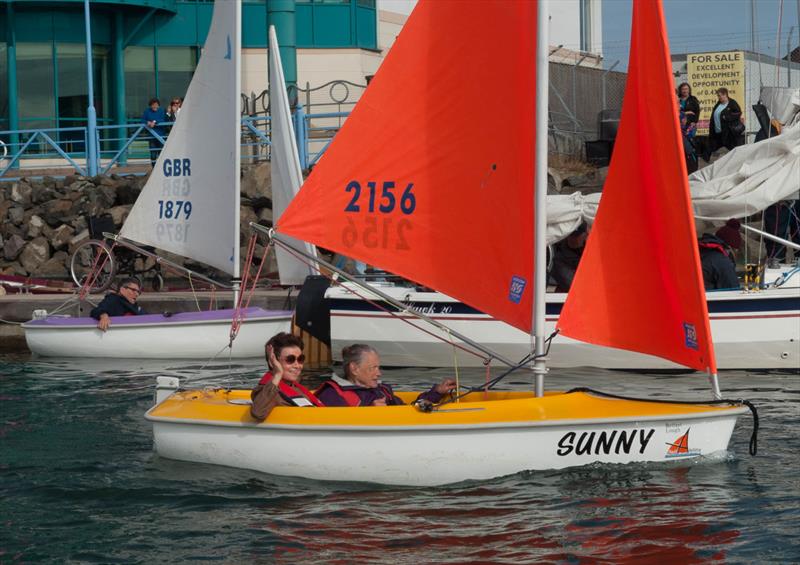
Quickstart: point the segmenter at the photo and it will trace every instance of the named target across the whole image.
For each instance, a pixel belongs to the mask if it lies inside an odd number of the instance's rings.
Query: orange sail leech
[[[536,2],[463,0],[423,0],[417,5],[367,90],[302,188],[276,225],[278,232],[330,249],[429,286],[525,331],[531,330],[533,281],[533,194],[534,172]]]
[[[688,183],[673,87],[673,80],[665,25],[660,0],[634,1],[630,64],[619,131],[599,210],[572,286],[558,323],[559,330],[567,336],[586,342],[659,356],[694,369],[716,373],[716,368]]]

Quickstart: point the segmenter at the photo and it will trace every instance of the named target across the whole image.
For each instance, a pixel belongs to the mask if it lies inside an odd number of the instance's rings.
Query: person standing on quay
[[[706,161],[710,161],[711,154],[721,147],[725,147],[729,150],[744,144],[744,133],[745,129],[742,111],[737,101],[729,97],[729,90],[723,87],[717,90],[718,100],[713,109],[709,122],[709,145],[704,156]]]
[[[159,125],[167,120],[166,112],[160,105],[159,99],[154,97],[148,103],[148,108],[143,112],[142,120],[152,131],[162,137],[166,136],[166,131],[163,125]],[[164,144],[152,135],[148,138],[151,166],[154,166]]]

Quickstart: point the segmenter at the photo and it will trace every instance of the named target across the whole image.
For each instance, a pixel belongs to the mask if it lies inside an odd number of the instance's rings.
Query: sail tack
[[[465,0],[423,0],[418,4],[366,92],[294,200],[277,223],[277,232],[313,243],[395,273],[455,297],[518,328],[529,331],[532,319],[534,130],[536,85],[535,80],[536,2]]]
[[[202,262],[237,277],[239,269],[240,71],[240,56],[241,2],[218,2],[214,4],[213,18],[199,63],[185,97],[182,109],[148,180],[121,230],[122,237]]]
[[[269,32],[269,75],[271,122],[271,181],[274,221],[277,221],[299,190],[303,180],[294,130],[292,126],[290,108],[275,29],[270,25]],[[281,247],[276,246],[275,251],[278,264],[281,284],[288,285],[301,284],[312,271],[310,267],[297,259]],[[307,254],[315,255],[315,247],[294,239],[287,242],[294,247],[304,247]]]
[[[634,1],[630,63],[619,131],[600,207],[577,273],[557,325],[564,335],[586,342],[656,355],[695,369],[716,372],[698,250],[676,106],[666,31],[660,0]]]

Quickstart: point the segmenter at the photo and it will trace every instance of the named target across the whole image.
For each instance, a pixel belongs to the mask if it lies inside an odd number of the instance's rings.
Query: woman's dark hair
[[[160,101],[158,98],[154,97],[155,98],[151,98],[148,103],[148,106],[150,106],[155,103],[158,103],[160,106]]]
[[[268,366],[269,364],[269,347],[272,346],[276,358],[280,358],[281,350],[287,347],[297,347],[302,351],[304,347],[303,341],[297,336],[284,332],[280,332],[269,339],[265,345],[265,355]]]
[[[683,86],[686,86],[688,89],[688,93],[690,97],[692,94],[692,89],[690,84],[686,82],[682,82],[684,83],[679,84],[677,88],[677,93],[679,97]]]
[[[360,364],[365,353],[373,353],[377,354],[377,351],[371,346],[364,344],[354,344],[349,346],[344,347],[342,351],[342,357],[345,376],[346,379],[350,380],[350,364],[353,363]]]
[[[723,94],[727,96],[729,96],[729,92],[727,88],[723,87],[720,87],[717,91],[718,94]]]

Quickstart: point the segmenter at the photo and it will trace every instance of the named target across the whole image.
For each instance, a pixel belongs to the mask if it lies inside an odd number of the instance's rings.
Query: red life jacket
[[[319,388],[317,392],[321,391],[326,385],[330,386],[344,399],[348,406],[355,407],[361,405],[361,400],[357,393],[351,390],[343,389],[339,384],[332,380],[328,380]]]
[[[281,379],[278,385],[278,388],[282,395],[291,402],[295,403],[295,399],[299,399],[303,398],[315,406],[320,407],[324,406],[311,391],[298,382],[292,383]],[[262,385],[271,382],[274,375],[269,370],[258,383]]]
[[[733,260],[727,250],[724,246],[718,243],[712,242],[705,242],[699,241],[699,247],[709,249],[717,250],[725,256],[732,260]]]

